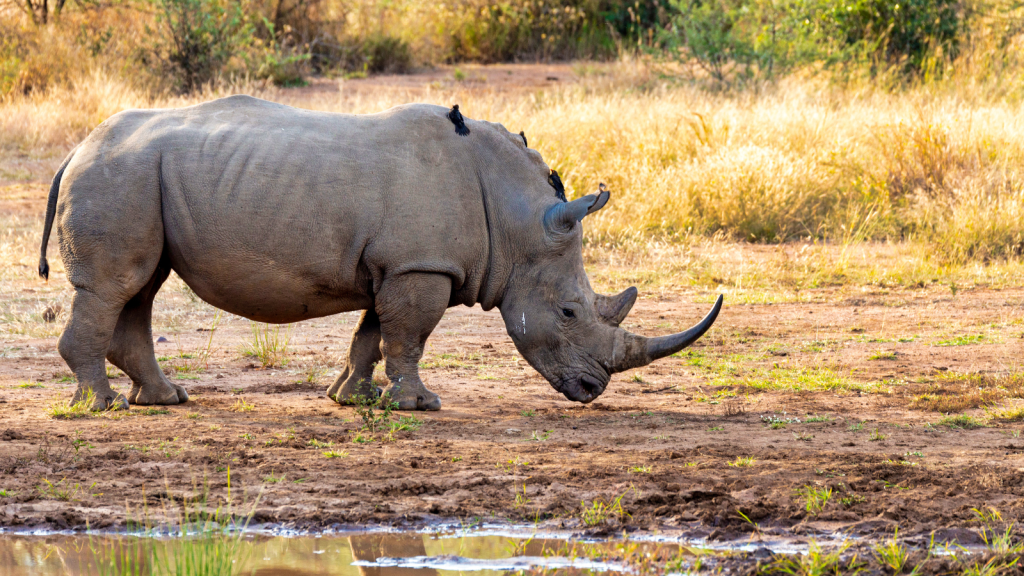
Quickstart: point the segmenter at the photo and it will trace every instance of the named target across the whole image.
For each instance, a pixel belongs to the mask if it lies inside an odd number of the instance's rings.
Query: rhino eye
[[[575,315],[573,310],[567,308],[563,308],[562,311],[563,315],[568,318],[573,318],[576,316]]]

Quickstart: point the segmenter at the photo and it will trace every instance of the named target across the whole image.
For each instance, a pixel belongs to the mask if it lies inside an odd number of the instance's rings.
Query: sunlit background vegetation
[[[0,9],[0,156],[58,159],[102,120],[124,108],[183,105],[241,91],[300,106],[342,112],[374,112],[409,100],[409,94],[385,91],[360,98],[298,98],[289,89],[318,78],[345,79],[466,63],[572,60],[579,82],[541,92],[472,91],[455,82],[415,95],[417,99],[448,105],[457,100],[470,117],[499,121],[516,131],[523,128],[577,197],[606,181],[616,194],[612,206],[587,222],[590,245],[626,247],[656,242],[672,244],[710,236],[750,242],[823,241],[838,243],[885,241],[909,244],[940,265],[1016,260],[1024,250],[1024,46],[1024,8],[1009,0],[651,0],[539,0],[422,2],[401,0],[5,0]]]

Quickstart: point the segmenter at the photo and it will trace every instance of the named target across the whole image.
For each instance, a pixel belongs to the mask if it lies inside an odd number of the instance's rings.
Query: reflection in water
[[[368,532],[345,535],[283,537],[249,534],[244,537],[238,553],[236,574],[259,576],[436,576],[466,572],[480,576],[505,574],[511,562],[490,563],[481,561],[516,558],[533,565],[549,562],[552,556],[565,558],[551,566],[567,566],[577,558],[586,559],[588,550],[608,549],[608,543],[583,544],[554,539],[511,538],[498,535],[470,535]],[[0,574],[7,576],[93,576],[98,574],[96,551],[128,550],[142,559],[147,575],[149,554],[154,546],[173,557],[175,547],[181,547],[181,540],[142,538],[127,536],[31,536],[0,534]],[[573,573],[587,573],[589,570],[569,570]],[[599,566],[584,562],[581,566]]]

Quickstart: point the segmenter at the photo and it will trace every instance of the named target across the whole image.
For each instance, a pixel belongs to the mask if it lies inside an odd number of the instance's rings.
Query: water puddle
[[[199,557],[214,563],[219,556],[227,569],[221,573],[269,576],[327,575],[354,576],[442,576],[466,573],[483,576],[530,570],[570,574],[633,574],[644,561],[657,561],[660,566],[669,563],[675,571],[685,573],[694,563],[761,546],[746,543],[730,548],[720,546],[713,548],[672,538],[652,536],[629,539],[592,540],[575,538],[570,534],[547,533],[538,538],[528,532],[504,529],[479,529],[438,532],[358,532],[311,535],[250,531],[234,537],[220,537],[220,544],[195,546],[198,540],[110,535],[0,533],[0,572],[12,576],[103,575],[113,573],[99,566],[115,557],[131,557],[140,567],[139,574],[161,574],[178,563]]]

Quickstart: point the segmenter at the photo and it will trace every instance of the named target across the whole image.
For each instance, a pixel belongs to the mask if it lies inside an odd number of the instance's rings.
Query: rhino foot
[[[382,393],[388,396],[391,402],[397,402],[399,410],[437,411],[441,409],[441,401],[438,395],[425,388],[423,385],[396,384],[392,383]]]
[[[186,390],[182,386],[169,382],[162,382],[161,385],[134,385],[129,395],[128,400],[131,404],[140,405],[174,405],[187,402],[189,398]]]
[[[375,386],[371,379],[362,378],[357,380],[349,378],[343,382],[343,384],[341,378],[327,391],[327,396],[336,402],[342,405],[352,405],[371,400],[375,400],[381,396],[381,389]]]
[[[91,411],[96,412],[110,410],[126,410],[129,408],[128,401],[123,394],[118,393],[113,390],[108,388],[106,391],[96,392],[91,407]],[[78,388],[75,393],[71,403],[77,403],[86,399],[89,394],[89,389]]]

